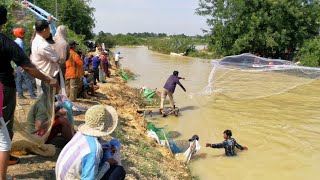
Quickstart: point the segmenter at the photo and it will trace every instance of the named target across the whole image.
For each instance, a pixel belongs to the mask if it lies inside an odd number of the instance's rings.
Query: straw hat
[[[78,128],[78,131],[84,134],[89,136],[100,137],[106,136],[112,133],[115,129],[117,125],[118,121],[118,116],[116,110],[112,107],[110,106],[97,105],[90,107],[87,111],[85,115],[85,123],[80,125]]]

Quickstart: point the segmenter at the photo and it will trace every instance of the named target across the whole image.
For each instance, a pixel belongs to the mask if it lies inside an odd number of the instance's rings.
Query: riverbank
[[[141,99],[136,89],[131,88],[126,85],[126,81],[116,74],[116,73],[113,69],[111,78],[108,78],[108,83],[100,84],[100,88],[97,92],[96,96],[92,96],[87,99],[81,99],[75,103],[77,106],[89,107],[95,104],[101,104],[110,105],[116,108],[119,116],[119,121],[118,126],[112,136],[119,139],[123,146],[121,151],[122,161],[127,173],[127,179],[191,179],[191,178],[188,168],[171,156],[167,148],[161,147],[152,140],[147,137],[145,126],[146,124],[145,120],[136,111]],[[54,179],[55,175],[54,169],[57,158],[61,149],[57,149],[57,153],[54,157],[48,158],[35,155],[28,155],[20,157],[20,163],[9,167],[8,170],[8,175],[15,177],[17,179]],[[84,114],[82,114],[74,117],[76,126],[84,122]],[[17,133],[15,133],[14,141],[22,140],[22,137]]]

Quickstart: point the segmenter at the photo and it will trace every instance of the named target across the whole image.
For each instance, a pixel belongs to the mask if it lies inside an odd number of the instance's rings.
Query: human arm
[[[32,64],[31,63],[29,59],[22,49],[13,41],[9,39],[5,39],[3,45],[8,55],[13,61],[17,66],[21,66],[25,71],[33,77],[41,80],[57,88],[59,87],[58,83],[53,80],[52,78],[47,76],[42,73]]]
[[[178,79],[182,79],[184,80],[186,79],[182,77],[178,77]]]
[[[225,143],[227,142],[223,141],[222,143],[214,144],[206,143],[206,147],[217,148],[224,148],[225,147]]]
[[[31,64],[25,64],[20,66],[27,72],[27,73],[33,77],[41,80],[45,82],[58,89],[59,87],[58,81],[55,79],[45,75],[40,71],[39,71],[35,65],[30,63]]]
[[[96,159],[96,155],[95,152],[92,152],[88,154],[82,159],[81,167],[81,179],[86,180],[97,180],[101,179],[108,170],[110,168],[110,164],[107,162],[101,162],[101,164],[99,159]]]
[[[75,54],[74,56],[74,60],[77,65],[77,66],[82,67],[83,66],[83,62],[81,58],[78,54]]]
[[[50,122],[49,121],[37,120],[35,122],[35,129],[36,131],[43,130],[47,131],[47,128],[48,130],[50,123],[49,125]]]
[[[186,90],[184,86],[179,82],[178,84],[184,91],[185,93],[186,91]]]
[[[235,141],[236,142],[234,142],[236,147],[241,150],[247,150],[249,149],[245,146],[242,146]]]

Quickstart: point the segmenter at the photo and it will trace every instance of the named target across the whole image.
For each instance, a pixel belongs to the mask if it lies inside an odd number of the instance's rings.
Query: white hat
[[[101,137],[106,136],[110,134],[114,131],[117,126],[118,120],[118,116],[116,110],[112,107],[110,106],[97,105],[90,107],[87,111],[85,115],[85,123],[80,125],[78,128],[78,131],[85,135],[97,137]]]

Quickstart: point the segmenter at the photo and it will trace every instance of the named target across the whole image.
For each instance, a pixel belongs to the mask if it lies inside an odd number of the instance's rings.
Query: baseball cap
[[[69,41],[69,45],[71,46],[80,45],[74,41],[74,40],[70,40],[72,41]]]

